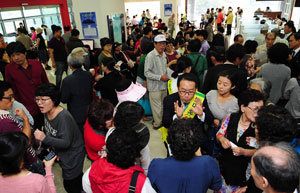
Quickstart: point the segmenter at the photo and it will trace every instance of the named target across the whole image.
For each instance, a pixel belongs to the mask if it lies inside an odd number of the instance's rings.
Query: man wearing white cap
[[[147,80],[147,88],[149,92],[150,103],[153,115],[154,122],[153,125],[154,129],[158,129],[161,125],[162,121],[163,105],[163,100],[167,94],[167,83],[168,79],[167,72],[167,61],[166,56],[164,52],[166,45],[166,39],[164,35],[160,34],[154,38],[154,45],[155,49],[152,50],[146,57],[144,73]]]
[[[259,47],[259,45],[263,45],[265,43],[265,39],[266,35],[268,32],[269,27],[268,24],[261,24],[260,34],[256,36],[254,40],[257,41],[258,45]]]
[[[61,100],[63,103],[67,103],[68,110],[72,115],[76,121],[77,125],[83,135],[83,129],[87,116],[87,112],[88,106],[92,100],[92,76],[90,72],[82,70],[82,66],[85,62],[85,57],[87,54],[82,47],[77,47],[79,48],[74,48],[67,58],[67,61],[70,67],[73,72],[70,76],[68,76],[63,80],[61,90]]]

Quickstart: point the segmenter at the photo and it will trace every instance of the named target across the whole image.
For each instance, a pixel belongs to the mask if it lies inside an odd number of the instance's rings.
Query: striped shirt
[[[147,80],[147,85],[148,91],[157,91],[166,90],[167,88],[167,82],[161,81],[160,79],[162,75],[168,76],[167,75],[167,61],[165,53],[161,56],[157,51],[156,49],[153,49],[147,56],[146,58],[144,72],[145,76]]]

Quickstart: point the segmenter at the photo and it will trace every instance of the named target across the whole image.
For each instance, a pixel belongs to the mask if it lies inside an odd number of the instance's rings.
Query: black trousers
[[[65,180],[64,178],[63,182],[65,190],[69,193],[81,193],[82,189],[83,191],[82,184],[82,179],[83,173],[80,174],[80,175],[75,178],[71,180]]]
[[[232,24],[227,24],[227,31],[226,35],[231,35],[231,32]]]

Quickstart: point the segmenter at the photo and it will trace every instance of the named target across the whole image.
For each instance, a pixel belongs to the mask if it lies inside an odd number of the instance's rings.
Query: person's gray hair
[[[263,94],[265,95],[265,99],[268,99],[269,97],[272,86],[272,83],[269,81],[262,78],[256,78],[251,80],[250,81],[250,85],[252,84],[256,84],[260,86]]]
[[[79,53],[74,54],[70,53],[67,58],[67,60],[68,64],[74,68],[81,68],[84,63],[84,56],[81,54],[77,54]]]
[[[276,34],[273,32],[269,32],[265,35],[265,39],[270,35],[274,35],[275,39],[276,38]]]
[[[268,146],[277,148],[285,152],[282,156],[286,156],[284,158],[285,162],[284,165],[280,164],[276,164],[274,161],[276,158],[271,155],[262,152],[258,153],[253,156],[253,161],[256,169],[255,169],[258,176],[262,176],[266,178],[273,189],[278,192],[287,192],[291,193],[297,188],[299,184],[300,162],[300,158],[298,153],[288,143],[284,142],[279,142],[279,143],[267,145],[263,147]]]

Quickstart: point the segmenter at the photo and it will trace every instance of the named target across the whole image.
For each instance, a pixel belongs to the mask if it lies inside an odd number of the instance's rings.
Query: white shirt
[[[294,57],[300,50],[300,47],[292,51],[295,51]]]
[[[290,33],[285,35],[284,38],[285,39],[287,39],[292,33],[291,31]]]

